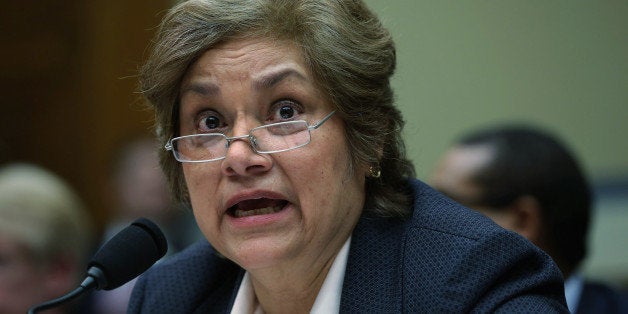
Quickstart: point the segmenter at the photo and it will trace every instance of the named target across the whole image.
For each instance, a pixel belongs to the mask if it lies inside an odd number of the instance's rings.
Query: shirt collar
[[[570,276],[565,282],[564,287],[565,292],[565,296],[568,308],[571,313],[576,313],[580,298],[583,288],[584,284],[584,280],[580,274],[575,273]]]

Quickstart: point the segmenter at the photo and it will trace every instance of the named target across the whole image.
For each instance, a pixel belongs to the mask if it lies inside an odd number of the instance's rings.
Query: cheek
[[[201,163],[197,164],[191,163],[186,163],[182,165],[183,174],[185,182],[191,197],[192,197],[192,194],[199,194],[200,191],[204,191],[203,193],[210,192],[205,189],[209,186],[215,185],[214,183],[218,178],[220,174],[218,168],[208,163]]]
[[[217,186],[216,185],[211,176],[197,167],[188,167],[188,169],[184,169],[184,175],[190,199],[192,210],[196,223],[206,239],[216,245],[216,238],[215,234],[219,229],[219,218],[217,214],[216,202],[210,201],[216,199],[216,191],[213,187]]]
[[[216,167],[210,167],[209,165],[199,164],[187,164],[183,166],[183,173],[185,181],[194,212],[205,212],[210,211],[211,207],[215,207],[216,194],[217,192],[216,188],[218,185],[219,173],[216,173]]]
[[[346,148],[346,144],[340,140],[325,147],[318,147],[313,150],[315,154],[301,160],[301,166],[296,169],[294,177],[297,178],[302,188],[302,196],[314,203],[324,207],[338,207],[340,201],[346,197],[354,198],[356,194],[364,190],[364,182],[359,175],[355,174],[351,166],[351,157]]]

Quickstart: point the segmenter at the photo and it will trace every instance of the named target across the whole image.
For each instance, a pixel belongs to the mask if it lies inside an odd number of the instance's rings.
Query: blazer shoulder
[[[560,312],[565,310],[562,276],[550,257],[520,235],[502,228],[488,218],[477,212],[458,204],[421,182],[416,181],[412,183],[415,190],[415,197],[412,219],[407,222],[404,243],[404,287],[407,300],[421,300],[407,303],[407,311],[422,310],[414,307],[426,302],[432,302],[433,308],[448,312],[466,312],[481,311],[492,312],[502,308],[516,311],[528,307],[551,312]]]
[[[457,203],[419,180],[412,180],[411,183],[415,192],[411,221],[409,223],[412,228],[421,228],[456,236],[476,240],[496,232],[501,232],[505,231],[490,219],[476,211],[465,207]]]
[[[218,255],[207,241],[202,240],[183,251],[155,265],[140,277],[132,294],[128,313],[193,313],[210,305],[214,309],[227,306],[230,301],[232,292],[241,274],[241,268],[234,263]]]

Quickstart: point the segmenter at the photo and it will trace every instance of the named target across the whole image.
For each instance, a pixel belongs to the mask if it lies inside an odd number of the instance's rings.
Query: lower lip
[[[279,211],[275,213],[268,214],[247,216],[238,218],[228,215],[227,216],[228,223],[235,229],[253,229],[263,227],[271,227],[280,223],[287,220],[289,215],[293,210],[292,204],[288,204]]]

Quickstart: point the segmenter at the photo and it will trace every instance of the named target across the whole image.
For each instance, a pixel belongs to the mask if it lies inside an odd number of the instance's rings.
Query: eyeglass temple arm
[[[320,121],[313,125],[308,127],[310,130],[315,129],[316,129],[322,125],[325,122],[332,117],[332,116],[335,112],[335,110],[331,112],[323,118]]]

